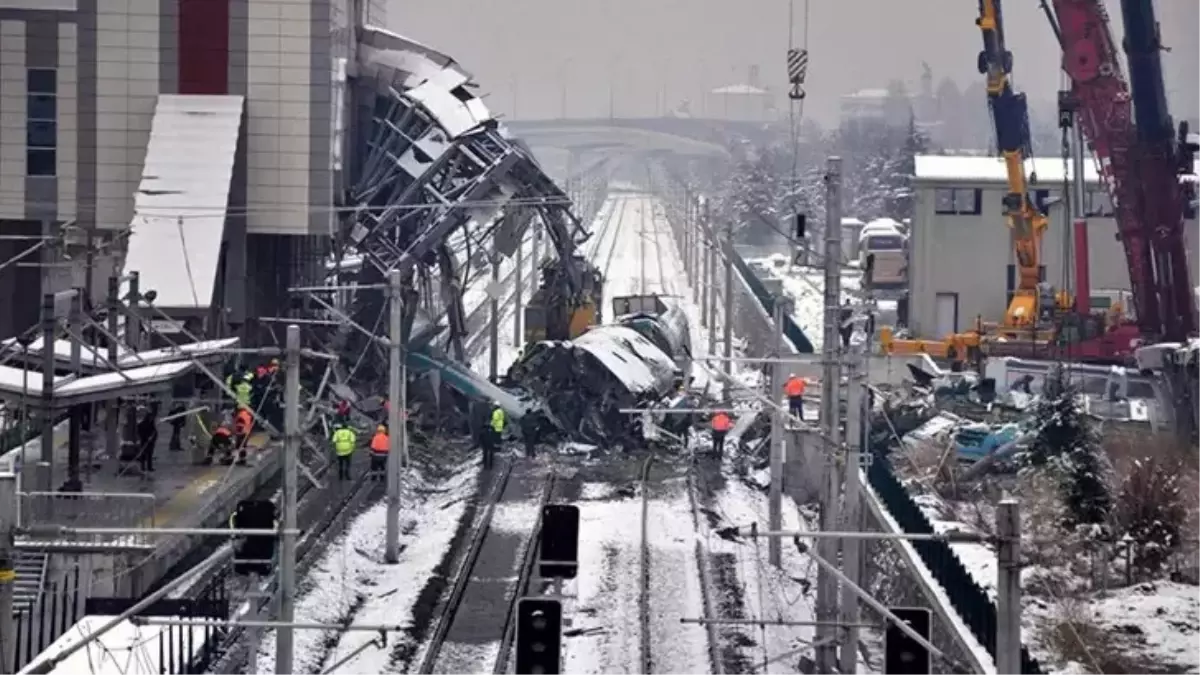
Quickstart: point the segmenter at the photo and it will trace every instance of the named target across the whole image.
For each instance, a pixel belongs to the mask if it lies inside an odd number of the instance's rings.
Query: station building
[[[1003,198],[1007,191],[1006,169],[1001,157],[917,156],[915,163],[915,206],[910,241],[910,291],[909,326],[918,337],[937,338],[951,332],[969,329],[978,315],[987,321],[1002,321],[1017,277],[1011,235],[1004,213]],[[1087,163],[1085,176],[1089,241],[1090,281],[1095,308],[1112,298],[1127,297],[1130,285],[1123,247],[1116,237],[1117,230],[1112,205],[1092,162]],[[1064,215],[1064,181],[1074,177],[1061,158],[1036,158],[1026,164],[1035,201],[1047,209],[1050,221],[1042,245],[1043,278],[1055,287],[1062,287],[1064,279],[1073,281],[1073,271],[1064,264],[1064,244],[1072,234],[1070,224]],[[1187,220],[1190,277],[1197,282],[1197,223],[1194,209]]]
[[[23,330],[38,320],[39,290],[84,285],[77,265],[63,277],[63,255],[75,258],[89,229],[97,240],[113,241],[96,259],[93,299],[103,294],[109,270],[139,271],[141,290],[156,290],[156,305],[214,333],[243,324],[250,317],[275,314],[287,287],[318,267],[327,245],[342,183],[346,112],[351,104],[345,85],[355,63],[355,25],[384,25],[385,0],[0,0],[0,235],[65,235],[66,247],[56,247],[58,273],[16,264],[0,272],[0,293],[13,300],[0,314],[0,338]],[[0,259],[10,258],[35,240],[0,240]]]

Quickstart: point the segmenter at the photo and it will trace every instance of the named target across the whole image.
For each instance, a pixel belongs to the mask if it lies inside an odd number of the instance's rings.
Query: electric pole
[[[280,590],[279,621],[288,625],[294,620],[296,568],[298,467],[300,448],[299,411],[300,369],[300,329],[298,325],[287,325],[285,365],[286,370],[284,447],[283,514],[280,533],[280,553],[279,586]],[[293,673],[294,629],[291,625],[280,627],[277,635],[275,669],[276,674]],[[250,659],[257,658],[252,652]]]
[[[697,225],[697,250],[698,266],[700,273],[697,280],[697,285],[699,292],[698,300],[701,311],[701,325],[707,327],[710,321],[709,310],[710,304],[708,300],[708,287],[711,279],[710,266],[710,256],[707,249],[708,243],[704,228],[708,224],[703,221],[702,215]]]
[[[783,339],[783,326],[784,318],[791,307],[788,300],[779,295],[774,300],[775,346],[775,361],[770,364],[770,376],[768,380],[771,421],[769,466],[770,472],[768,526],[771,531],[778,531],[782,529],[782,487],[784,439],[784,424],[785,416],[780,406],[782,386],[782,360],[784,356]],[[777,567],[781,566],[781,543],[779,538],[770,538],[768,542],[768,562]]]
[[[523,288],[524,242],[519,238],[515,253],[514,286],[513,337],[513,343],[514,348],[520,349],[522,345],[522,292]]]
[[[844,514],[844,531],[858,532],[862,530],[861,491],[860,459],[865,453],[865,436],[864,423],[866,419],[867,353],[866,345],[860,350],[851,347],[851,360],[849,365],[846,427],[847,451],[844,467],[845,471]],[[840,673],[854,673],[858,662],[859,624],[858,597],[849,586],[843,586],[841,598],[841,621],[845,632],[841,644]],[[861,558],[862,544],[861,540],[850,538],[842,541],[843,559],[843,571],[854,584],[861,586]]]
[[[402,324],[403,308],[402,283],[400,271],[393,269],[389,273],[390,311],[389,374],[389,449],[386,467],[386,502],[387,506],[386,517],[385,562],[395,564],[399,559],[399,520],[400,498],[399,493],[403,450],[395,440],[404,438],[406,421],[404,396],[401,390],[406,373],[403,367],[403,348]],[[496,326],[496,316],[493,303],[493,330]]]
[[[731,376],[732,372],[733,306],[733,270],[732,257],[734,253],[734,230],[732,220],[728,220],[726,227],[726,248],[724,262],[724,285],[723,310],[724,320],[722,337],[723,341],[724,371],[727,377]]]
[[[839,480],[837,462],[840,452],[840,334],[840,278],[841,160],[838,156],[827,159],[826,188],[825,260],[823,373],[822,378],[820,423],[823,434],[828,441],[827,451],[821,452],[823,472],[820,493],[820,530],[830,532],[839,528]],[[816,631],[815,668],[817,672],[835,672],[837,656],[835,623],[838,615],[838,580],[832,573],[823,567],[818,573],[817,603],[816,610],[818,624]],[[838,541],[830,538],[818,541],[818,554],[826,560],[837,560]]]
[[[81,442],[83,405],[71,406],[69,413],[68,464],[67,478],[61,490],[66,491],[82,492],[83,488],[80,469],[81,457]],[[70,304],[68,319],[70,346],[71,371],[76,378],[82,378],[82,351],[84,304],[83,289],[76,288]],[[95,359],[93,354],[93,364]]]
[[[107,359],[110,364],[118,365],[120,300],[119,295],[120,278],[114,274],[108,278],[107,295]],[[106,448],[111,457],[119,463],[121,451],[120,442],[120,414],[121,406],[119,398],[115,398],[108,401],[105,405],[105,420]]]
[[[41,428],[39,474],[38,489],[48,492],[53,491],[54,429],[53,386],[54,388],[56,327],[57,322],[55,297],[54,293],[44,293],[42,305],[42,322],[41,326],[43,342],[42,353]]]
[[[708,207],[704,207],[704,224],[708,229],[709,236],[708,255],[708,347],[711,352],[716,344],[716,248],[720,245],[716,239],[716,230],[713,226],[713,222],[708,213]],[[726,323],[731,320],[726,317]]]
[[[498,361],[499,315],[500,311],[499,302],[500,289],[499,276],[499,264],[500,260],[493,241],[490,253],[491,261],[491,280],[488,294],[490,298],[489,308],[490,312],[489,335],[489,380],[495,382],[498,376]]]
[[[14,611],[13,607],[15,587],[15,529],[17,525],[18,498],[17,491],[17,476],[13,473],[0,473],[0,673],[15,673],[16,637]]]

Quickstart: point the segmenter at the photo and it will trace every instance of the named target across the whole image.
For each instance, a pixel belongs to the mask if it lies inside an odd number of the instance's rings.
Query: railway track
[[[319,544],[327,540],[329,536],[341,531],[350,515],[359,511],[363,505],[384,495],[385,481],[368,478],[366,471],[356,471],[352,482],[339,488],[332,496],[325,490],[306,489],[300,496],[298,508],[302,533],[297,543],[297,573],[302,575],[323,549]],[[225,654],[216,662],[214,672],[248,672],[245,668],[249,658],[254,658],[245,644],[246,630],[245,626],[235,625],[229,628],[220,648]],[[248,593],[273,588],[273,580],[261,581],[258,589],[251,588],[252,578],[231,577],[227,583],[227,592],[234,597],[244,597]],[[236,610],[235,618],[250,618],[257,611],[246,603]],[[318,479],[323,479],[330,470],[327,466]],[[367,462],[360,462],[359,466],[364,467]],[[259,601],[252,598],[247,603]]]
[[[651,625],[652,621],[650,607],[651,558],[648,531],[649,497],[648,481],[649,471],[653,462],[653,454],[645,460],[641,471],[639,488],[642,496],[640,534],[640,563],[639,578],[640,584],[638,602],[640,633],[639,637],[641,668],[643,673],[652,673],[654,662],[651,647]]]
[[[694,528],[696,533],[694,554],[697,565],[705,617],[719,617],[719,609],[713,599],[714,582],[712,576],[712,564],[707,547],[701,534],[704,530],[700,508],[699,488],[697,481],[705,482],[703,476],[698,473],[698,464],[694,461],[689,464],[687,475],[687,487],[690,510]],[[707,635],[711,672],[721,674],[726,672],[725,663],[722,657],[717,623],[706,623],[705,628]]]
[[[486,497],[486,505],[473,528],[465,550],[454,572],[453,581],[437,612],[433,630],[417,669],[418,673],[507,672],[510,652],[515,633],[515,604],[526,592],[532,579],[543,506],[551,499],[557,479],[553,470],[544,475],[515,471],[511,460],[499,470]],[[515,542],[512,531],[494,527],[497,511],[507,507],[521,510],[531,503],[529,526]],[[498,642],[500,651],[493,655],[492,648]]]

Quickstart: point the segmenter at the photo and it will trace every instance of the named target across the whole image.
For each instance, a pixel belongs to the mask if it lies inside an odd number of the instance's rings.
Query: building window
[[[54,69],[30,68],[27,72],[27,146],[26,150],[27,176],[56,176],[57,152],[57,74]]]
[[[1085,217],[1097,217],[1110,218],[1114,216],[1114,210],[1110,196],[1107,191],[1101,190],[1088,190],[1085,194],[1086,203],[1085,208]]]
[[[981,214],[982,189],[952,188],[940,188],[935,191],[935,213],[941,215],[977,215]]]

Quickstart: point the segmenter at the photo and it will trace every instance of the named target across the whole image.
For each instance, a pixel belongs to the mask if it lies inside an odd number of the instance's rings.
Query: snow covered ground
[[[380,501],[352,521],[345,531],[327,546],[320,559],[302,577],[294,618],[300,622],[383,624],[411,628],[413,607],[427,580],[444,557],[467,506],[467,499],[475,489],[479,469],[472,463],[459,469],[452,478],[437,486],[427,485],[415,471],[409,474],[401,507],[401,553],[399,565],[388,565],[383,559],[386,506]],[[298,672],[322,672],[361,645],[377,638],[373,632],[304,631],[295,631],[295,666]],[[334,671],[341,673],[373,673],[396,672],[391,664],[394,641],[385,649],[370,647]],[[260,643],[256,672],[274,672],[275,634],[268,631]]]

